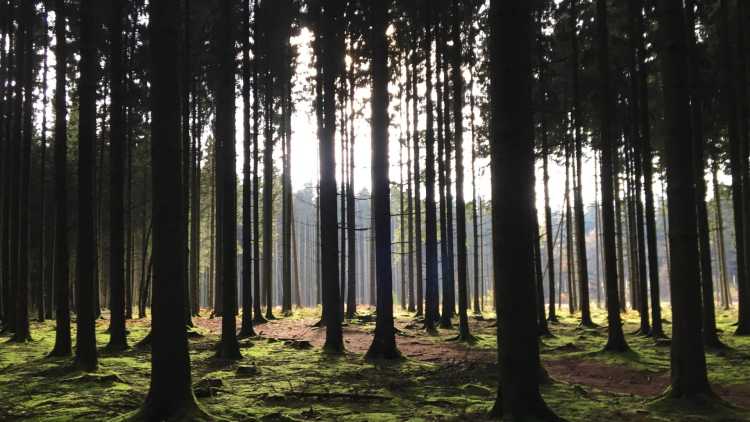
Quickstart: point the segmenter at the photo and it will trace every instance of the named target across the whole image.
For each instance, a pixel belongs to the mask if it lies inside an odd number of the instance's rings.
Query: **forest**
[[[750,421],[750,2],[737,0],[0,0],[0,421],[628,421]]]

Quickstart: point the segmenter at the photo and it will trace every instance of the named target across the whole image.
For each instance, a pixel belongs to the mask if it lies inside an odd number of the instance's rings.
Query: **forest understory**
[[[436,334],[428,334],[412,314],[396,312],[397,343],[405,359],[394,362],[365,362],[364,355],[372,340],[374,317],[367,308],[344,325],[345,356],[328,356],[321,351],[326,331],[313,326],[319,319],[317,309],[297,310],[292,316],[256,326],[257,337],[241,340],[242,361],[216,360],[214,349],[220,333],[221,318],[194,317],[195,329],[189,340],[194,389],[200,403],[213,415],[237,421],[339,421],[380,421],[489,420],[489,412],[495,399],[498,373],[494,315],[471,316],[471,328],[478,341],[470,345],[453,341],[458,329],[442,329]],[[698,407],[686,402],[662,401],[656,399],[669,385],[669,342],[635,335],[640,323],[636,311],[623,314],[624,328],[633,351],[622,354],[601,352],[607,337],[606,327],[579,328],[576,316],[560,311],[560,323],[550,325],[553,336],[541,338],[541,359],[552,380],[543,386],[544,399],[559,415],[571,421],[750,421],[750,338],[734,336],[731,324],[737,319],[735,310],[716,312],[721,339],[729,348],[722,350],[707,350],[708,375],[714,390],[726,403]],[[128,320],[130,350],[112,355],[106,351],[108,320],[97,320],[97,342],[100,349],[99,371],[88,374],[71,369],[71,359],[46,357],[54,342],[54,322],[32,322],[32,341],[24,344],[6,343],[0,349],[0,420],[107,420],[139,408],[147,392],[151,365],[149,348],[135,345],[148,334],[150,320]],[[603,310],[593,310],[595,323],[604,324],[607,318]],[[670,313],[665,314],[665,330],[670,331]]]

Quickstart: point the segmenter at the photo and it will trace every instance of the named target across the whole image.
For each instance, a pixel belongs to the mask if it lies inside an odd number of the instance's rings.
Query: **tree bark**
[[[153,66],[152,86],[153,98],[153,108],[151,158],[154,170],[152,174],[154,196],[161,199],[152,203],[154,226],[154,278],[152,332],[152,367],[150,388],[142,408],[129,416],[128,420],[211,420],[211,416],[206,414],[197,404],[192,388],[187,336],[184,315],[183,275],[185,266],[185,254],[174,253],[175,246],[186,247],[182,183],[180,175],[180,134],[179,81],[174,77],[178,72],[178,63],[173,58],[173,53],[178,50],[179,0],[166,0],[152,4],[149,19]]]
[[[54,5],[56,16],[55,30],[56,42],[55,54],[56,58],[56,85],[54,99],[55,124],[54,133],[54,173],[55,231],[53,275],[54,283],[56,314],[55,344],[50,356],[67,356],[71,354],[70,316],[69,301],[69,279],[68,220],[67,163],[66,74],[67,69],[66,62],[67,51],[65,0],[56,0]]]
[[[97,64],[96,33],[98,25],[91,0],[82,0],[80,7],[81,15],[81,33],[80,37],[81,53],[79,87],[78,191],[78,245],[76,254],[77,284],[77,325],[75,361],[82,370],[92,371],[97,369],[97,356],[94,317],[94,295],[99,293],[93,289],[96,263],[93,195],[94,191],[93,168],[95,164],[94,154],[96,135],[96,108]]]
[[[618,282],[618,270],[616,262],[615,227],[613,177],[613,139],[612,128],[613,108],[609,63],[609,32],[607,18],[607,7],[606,0],[597,0],[598,60],[602,97],[601,146],[602,150],[601,165],[601,181],[604,242],[605,275],[608,321],[608,340],[604,350],[622,352],[629,349],[624,336],[619,312],[620,306],[617,286]]]
[[[372,3],[372,48],[372,188],[376,249],[377,299],[377,311],[374,339],[366,355],[368,359],[393,359],[401,357],[396,346],[393,318],[392,271],[391,263],[390,194],[388,138],[389,119],[388,114],[388,47],[386,35],[390,0],[383,0]]]
[[[495,270],[496,307],[498,311],[497,335],[499,347],[500,385],[493,413],[506,419],[554,421],[562,420],[547,407],[539,392],[539,345],[536,336],[536,327],[533,251],[534,185],[534,129],[532,103],[532,75],[531,54],[534,35],[531,4],[524,0],[503,1],[491,0],[490,5],[490,81],[492,184],[493,261]],[[516,239],[512,243],[502,239]]]
[[[124,76],[122,66],[122,24],[124,4],[123,0],[115,0],[112,6],[110,29],[110,84],[111,88],[110,121],[111,138],[110,143],[110,298],[110,340],[107,347],[111,350],[122,350],[127,348],[125,325],[124,294],[125,273],[124,262],[125,250],[124,245],[124,148],[125,144],[124,119],[124,104],[125,100],[124,85]]]
[[[251,152],[250,91],[250,80],[251,76],[250,61],[250,0],[243,0],[242,31],[242,87],[243,109],[243,171],[242,194],[242,263],[241,268],[242,274],[242,312],[241,327],[239,335],[245,337],[254,336],[252,308],[253,301],[252,292],[252,223]]]
[[[343,39],[339,26],[344,4],[342,0],[330,0],[326,5],[322,20],[322,54],[318,59],[323,61],[323,116],[324,126],[321,132],[320,147],[320,230],[321,252],[321,269],[322,283],[326,284],[323,290],[323,304],[326,329],[325,352],[338,354],[344,351],[341,321],[341,298],[339,292],[337,218],[335,167],[335,142],[336,118],[335,85],[339,64],[337,58],[341,58]]]
[[[220,149],[222,159],[219,173],[222,186],[222,212],[221,219],[222,241],[220,253],[222,257],[223,308],[221,338],[217,350],[217,357],[225,359],[241,359],[241,355],[237,338],[235,319],[237,303],[237,197],[236,155],[235,146],[235,113],[234,98],[235,76],[235,55],[233,49],[235,38],[232,30],[234,21],[233,6],[226,1],[219,6],[219,15],[221,20],[227,24],[217,26],[215,53],[218,61],[218,77],[216,89],[216,112],[215,137]]]
[[[673,337],[671,345],[671,397],[689,398],[712,393],[708,381],[701,328],[699,271],[696,209],[683,204],[695,204],[696,196],[693,169],[693,150],[683,144],[691,139],[689,81],[687,73],[689,52],[686,42],[686,28],[682,0],[659,0],[657,4],[657,15],[662,38],[661,49],[661,62],[667,135],[665,152],[668,189],[670,238],[672,269],[670,280],[673,315]]]

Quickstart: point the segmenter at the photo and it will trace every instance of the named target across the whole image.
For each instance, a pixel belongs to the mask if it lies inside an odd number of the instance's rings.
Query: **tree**
[[[690,55],[688,77],[690,85],[691,119],[693,158],[693,173],[695,181],[696,199],[697,230],[700,262],[700,279],[702,295],[702,333],[705,346],[709,348],[720,348],[725,347],[718,337],[716,326],[714,295],[714,288],[711,259],[708,211],[706,201],[705,160],[705,132],[702,114],[704,107],[704,99],[701,93],[701,82],[698,46],[694,30],[696,18],[694,9],[696,4],[693,0],[689,0],[686,4],[685,11],[687,48]]]
[[[55,0],[55,10],[56,20],[55,24],[56,42],[56,85],[54,99],[55,124],[54,133],[54,192],[55,214],[54,271],[53,275],[55,288],[56,324],[55,344],[50,356],[68,356],[71,352],[69,296],[69,253],[68,249],[67,212],[68,195],[67,188],[67,150],[66,65],[66,35],[65,0]]]
[[[453,107],[453,119],[455,126],[454,133],[456,168],[456,208],[458,289],[459,327],[459,339],[463,341],[473,341],[469,330],[468,317],[467,259],[466,206],[464,196],[464,172],[463,133],[464,81],[462,71],[462,61],[463,55],[461,37],[461,20],[459,12],[459,0],[453,0],[451,11],[453,17],[452,30],[453,49],[451,71],[454,92]]]
[[[425,5],[425,36],[423,49],[426,53],[425,67],[426,71],[426,143],[425,176],[426,194],[425,198],[426,216],[425,226],[426,234],[425,244],[426,272],[426,289],[425,328],[429,331],[435,331],[435,323],[439,318],[439,309],[437,242],[437,212],[435,202],[435,169],[434,164],[436,160],[434,148],[435,144],[434,123],[434,104],[432,98],[433,89],[432,52],[433,33],[432,24],[432,10],[431,2],[427,1]]]
[[[609,62],[609,35],[606,0],[597,0],[597,12],[596,16],[598,41],[598,68],[601,86],[601,127],[600,131],[601,151],[600,171],[601,179],[603,231],[607,317],[608,323],[608,340],[604,350],[622,352],[629,349],[624,336],[620,316],[620,299],[618,293],[618,273],[615,240],[615,223],[613,177],[613,141],[612,126],[613,109]]]
[[[153,241],[154,273],[152,331],[152,365],[150,389],[141,409],[125,418],[132,421],[149,420],[185,420],[206,421],[215,419],[202,410],[196,401],[192,388],[187,336],[183,313],[185,305],[183,291],[185,260],[185,254],[174,253],[175,245],[186,248],[184,207],[180,170],[180,133],[179,80],[173,76],[178,74],[178,63],[172,56],[178,48],[179,10],[179,0],[167,0],[151,4],[149,19],[152,60],[152,98],[151,153],[153,196],[161,200],[152,202],[154,236]]]
[[[266,322],[261,309],[260,281],[261,277],[260,266],[260,223],[259,200],[260,193],[259,160],[260,156],[259,149],[260,115],[259,64],[257,58],[253,63],[253,87],[253,150],[252,199],[253,243],[252,248],[253,264],[253,289],[256,293],[253,299],[253,303],[254,323],[258,324]],[[258,55],[259,51],[259,47],[257,39],[259,31],[258,17],[258,0],[253,0],[253,10],[254,18],[253,22],[254,48],[254,55]]]
[[[34,6],[32,2],[25,2],[21,8],[21,17],[18,27],[18,35],[16,49],[19,58],[18,75],[17,104],[21,106],[17,111],[18,115],[15,122],[19,124],[15,133],[23,135],[18,138],[19,145],[18,184],[16,201],[12,204],[14,208],[17,240],[15,249],[11,244],[9,253],[16,254],[15,303],[15,329],[11,341],[16,342],[25,342],[31,340],[29,324],[28,301],[30,247],[29,243],[30,181],[30,175],[33,108],[32,77],[34,68],[33,57],[33,10]]]
[[[342,353],[344,349],[341,322],[341,298],[339,292],[337,221],[335,166],[335,133],[336,125],[335,82],[342,65],[343,38],[340,32],[339,25],[344,6],[342,0],[329,0],[325,5],[322,15],[321,36],[322,36],[321,55],[317,58],[322,61],[323,79],[323,100],[321,105],[323,109],[323,128],[321,134],[319,150],[320,158],[320,190],[319,197],[320,217],[321,273],[323,286],[323,305],[326,330],[325,351],[329,353]]]
[[[641,335],[651,336],[651,327],[649,322],[648,289],[646,278],[646,256],[643,223],[643,203],[641,199],[643,164],[650,165],[642,160],[643,135],[647,129],[642,129],[641,124],[649,125],[649,121],[641,122],[640,107],[648,107],[647,99],[643,100],[640,88],[640,73],[644,70],[638,56],[644,52],[640,50],[643,37],[637,16],[641,13],[641,5],[636,2],[629,2],[629,22],[630,32],[629,36],[630,52],[628,59],[631,74],[630,83],[631,94],[630,99],[631,123],[630,146],[632,146],[632,162],[631,166],[634,170],[634,198],[630,201],[635,203],[637,254],[632,258],[637,259],[637,280],[633,280],[637,285],[638,308],[640,316],[640,327],[638,331]]]
[[[649,252],[648,257],[649,278],[652,312],[651,336],[655,338],[665,337],[662,326],[659,269],[656,233],[656,221],[653,188],[653,150],[651,140],[651,126],[649,106],[648,68],[646,60],[645,44],[641,35],[636,38],[637,44],[637,54],[636,58],[638,68],[639,84],[641,144],[641,154],[644,182],[646,233],[646,239]],[[630,18],[637,20],[630,25],[637,28],[637,34],[643,34],[644,30],[643,4],[641,0],[636,0],[630,3],[631,13],[637,15]]]
[[[217,357],[227,359],[237,359],[241,358],[236,332],[235,318],[237,303],[237,243],[236,239],[237,227],[237,180],[236,171],[234,90],[235,82],[234,36],[232,23],[234,17],[232,4],[223,1],[219,7],[220,19],[228,24],[217,26],[215,50],[218,63],[216,93],[216,119],[215,132],[221,158],[218,172],[222,190],[221,224],[222,238],[220,253],[222,257],[223,280],[223,308],[221,338],[217,350]]]
[[[122,350],[127,348],[127,344],[125,328],[124,280],[125,276],[124,259],[125,255],[124,244],[124,210],[123,206],[124,192],[124,148],[125,144],[124,117],[124,78],[122,62],[122,24],[124,4],[123,0],[114,0],[111,11],[110,34],[110,61],[111,111],[110,124],[111,130],[110,153],[110,298],[111,319],[110,324],[110,340],[107,349],[114,350]]]
[[[420,180],[421,180],[419,136],[419,112],[418,88],[419,76],[417,69],[419,62],[419,57],[417,53],[418,37],[414,35],[412,48],[411,71],[412,93],[413,97],[412,102],[412,121],[413,133],[412,137],[413,149],[414,204],[414,236],[413,240],[416,271],[416,316],[422,316],[424,304],[423,297],[423,288],[424,280],[423,276],[422,241],[422,221],[421,188]],[[415,7],[413,13],[415,22],[417,12]]]
[[[243,0],[242,52],[242,87],[243,109],[243,163],[242,230],[242,323],[239,335],[245,337],[254,336],[252,308],[253,301],[252,292],[252,226],[251,153],[250,100],[250,80],[251,76],[250,61],[250,0]]]
[[[581,313],[581,325],[585,327],[591,327],[595,325],[591,319],[589,300],[589,284],[584,215],[582,193],[582,136],[581,131],[583,122],[582,121],[579,92],[578,36],[577,31],[578,14],[577,9],[577,0],[571,0],[570,4],[573,27],[571,31],[572,35],[573,54],[572,59],[573,101],[573,133],[575,153],[575,166],[574,199],[576,251],[578,259],[577,263]]]
[[[546,405],[539,392],[539,378],[536,374],[540,367],[538,340],[536,336],[536,323],[533,256],[534,210],[533,202],[534,134],[532,103],[532,75],[531,54],[534,36],[531,4],[524,0],[501,1],[492,0],[490,4],[490,72],[491,142],[493,257],[495,271],[496,307],[499,311],[497,329],[500,371],[500,384],[493,414],[515,420],[534,420],[553,421],[560,420]],[[502,239],[515,239],[513,244]]]
[[[683,144],[692,140],[690,111],[689,84],[687,72],[689,53],[686,40],[686,29],[683,4],[681,0],[658,0],[657,5],[657,14],[661,36],[661,66],[664,103],[664,117],[667,131],[665,156],[669,209],[670,245],[672,265],[672,272],[670,276],[671,298],[673,313],[673,337],[671,347],[671,390],[668,396],[676,398],[694,398],[712,394],[707,377],[705,356],[701,332],[700,291],[696,208],[680,204],[695,204],[695,190],[693,172],[693,149]]]
[[[388,150],[388,129],[389,125],[388,110],[388,47],[386,35],[390,0],[384,0],[371,3],[371,14],[372,34],[371,38],[372,64],[372,181],[373,219],[376,248],[377,303],[375,335],[366,357],[370,359],[394,359],[401,356],[396,346],[393,319],[393,310],[391,248],[389,157]]]
[[[94,317],[94,297],[98,292],[94,291],[94,281],[96,261],[94,224],[93,171],[95,164],[94,152],[96,135],[96,104],[97,66],[96,30],[98,26],[97,19],[91,0],[82,0],[80,5],[81,25],[80,43],[81,49],[79,88],[78,190],[78,243],[76,255],[77,282],[77,328],[75,361],[83,370],[92,371],[97,368],[97,358]]]

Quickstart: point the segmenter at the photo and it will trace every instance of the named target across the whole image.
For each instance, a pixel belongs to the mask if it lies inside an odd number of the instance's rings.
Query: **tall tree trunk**
[[[745,27],[750,11],[747,6],[746,2],[738,1],[736,14],[737,48],[736,92],[738,100],[740,139],[744,148],[743,153],[742,173],[743,185],[743,213],[745,221],[743,227],[745,277],[738,277],[738,322],[735,335],[750,335],[750,280],[748,276],[750,272],[750,227],[749,221],[750,217],[750,189],[748,185],[750,181],[750,165],[747,160],[749,131],[750,119],[748,115],[750,108],[747,97],[750,93],[747,86],[747,55],[746,46],[750,41],[745,33]]]
[[[189,0],[185,0],[182,11],[184,17],[182,25],[184,29],[182,35],[183,47],[180,51],[181,57],[181,113],[181,148],[182,164],[181,169],[182,173],[183,203],[185,218],[185,223],[184,227],[186,243],[185,248],[180,251],[185,254],[185,264],[183,280],[183,290],[185,297],[185,304],[184,313],[185,323],[188,327],[192,327],[191,287],[192,275],[190,271],[190,245],[189,240],[190,222],[190,194],[191,162],[190,115],[190,98],[192,70],[191,66],[190,31],[191,24]]]
[[[417,139],[413,137],[410,124],[417,117],[412,114],[409,105],[409,101],[416,102],[416,94],[412,88],[412,73],[410,72],[408,58],[405,63],[406,83],[406,105],[405,103],[407,141],[406,145],[407,155],[407,164],[406,168],[407,178],[407,239],[408,244],[407,248],[408,252],[408,301],[407,312],[416,312],[414,279],[416,246],[414,235],[414,206],[418,198],[414,198],[413,193],[413,179],[416,180],[412,171],[413,167],[412,142],[416,143]]]
[[[467,251],[466,214],[466,205],[464,195],[464,159],[463,148],[464,132],[463,119],[464,97],[464,82],[462,70],[461,16],[459,12],[459,0],[453,0],[451,7],[452,21],[452,31],[453,49],[451,71],[454,92],[453,99],[453,119],[455,126],[454,134],[456,167],[456,208],[458,284],[459,335],[459,339],[467,341],[472,339],[469,328],[468,320]]]
[[[354,90],[355,86],[353,62],[347,72],[349,81],[348,85],[349,91],[348,100],[350,103],[349,119],[348,152],[348,162],[344,163],[348,166],[348,175],[346,185],[347,243],[348,260],[347,263],[346,314],[347,318],[353,318],[356,313],[356,208],[356,201],[354,195],[354,158],[355,148],[354,113]]]
[[[665,157],[668,187],[670,237],[672,266],[673,271],[670,277],[672,307],[673,311],[673,337],[671,347],[671,385],[670,396],[676,398],[693,398],[712,394],[708,381],[701,329],[700,302],[700,287],[698,261],[698,244],[696,222],[696,209],[683,204],[695,204],[696,196],[693,171],[693,150],[682,144],[691,139],[689,81],[687,73],[689,52],[686,41],[686,28],[682,0],[660,0],[657,4],[659,28],[662,33],[661,67],[662,71],[665,111],[665,121],[667,132]]]
[[[423,48],[426,55],[426,62],[425,66],[426,72],[426,158],[425,162],[426,170],[425,178],[426,192],[425,202],[426,210],[426,294],[425,327],[428,331],[434,331],[436,322],[439,317],[438,267],[437,250],[437,213],[435,201],[435,158],[434,110],[434,104],[432,98],[433,87],[432,54],[433,28],[431,4],[427,2],[424,7],[426,37]]]
[[[453,137],[450,124],[451,108],[449,64],[451,53],[447,44],[448,35],[444,33],[441,37],[441,47],[443,58],[443,107],[445,154],[445,179],[446,225],[446,249],[447,271],[444,282],[444,291],[446,295],[443,314],[448,313],[443,319],[454,316],[456,304],[456,288],[454,254],[455,248],[453,210],[454,199],[452,189],[452,168],[451,163],[452,159]],[[440,20],[445,32],[449,30],[447,2],[443,7],[442,15]]]
[[[13,24],[14,8],[11,3],[3,3],[3,8],[7,17],[3,20],[2,41],[2,46],[8,45],[7,54],[5,48],[0,48],[0,59],[2,59],[2,72],[3,78],[1,91],[3,104],[0,134],[2,141],[0,145],[0,161],[2,165],[0,172],[4,194],[0,203],[0,209],[2,224],[0,235],[2,239],[2,246],[0,250],[2,267],[0,274],[2,281],[2,288],[0,292],[0,307],[2,311],[1,316],[3,323],[2,332],[14,330],[14,297],[12,297],[11,260],[9,243],[11,234],[10,205],[12,201],[11,181],[13,177],[12,171],[17,161],[13,156],[15,142],[11,135],[13,131],[15,104],[12,100],[14,90],[11,84],[14,63],[15,37],[11,28]]]
[[[97,368],[97,357],[95,333],[94,312],[94,275],[96,265],[93,190],[93,168],[95,161],[94,154],[96,131],[96,115],[97,55],[95,38],[97,23],[90,0],[83,0],[80,5],[81,15],[81,54],[79,90],[78,190],[78,247],[76,255],[77,261],[77,307],[76,364],[83,369],[90,372]]]
[[[185,254],[174,253],[174,247],[186,247],[183,195],[180,173],[180,134],[179,81],[174,77],[178,72],[178,63],[172,58],[178,47],[176,34],[179,27],[179,0],[167,0],[152,4],[149,19],[153,65],[152,87],[153,97],[153,112],[152,139],[160,141],[151,143],[151,158],[153,166],[153,193],[160,201],[152,201],[152,208],[154,223],[154,278],[152,336],[152,358],[151,385],[143,407],[130,417],[134,420],[199,420],[212,419],[198,405],[192,390],[187,335],[184,320],[184,295],[180,294],[184,283]]]
[[[594,326],[590,313],[589,294],[588,259],[587,260],[586,237],[582,192],[582,136],[581,132],[583,123],[581,113],[579,90],[578,38],[576,27],[578,19],[577,7],[577,0],[571,0],[571,15],[573,19],[572,41],[573,49],[572,63],[573,71],[573,118],[574,123],[573,132],[575,148],[576,172],[576,181],[574,185],[574,203],[576,226],[576,238],[579,292],[580,293],[581,325],[587,327]]]
[[[652,334],[649,318],[648,297],[648,285],[646,279],[646,245],[643,227],[644,227],[643,203],[641,199],[642,184],[641,179],[644,164],[642,147],[643,143],[643,135],[647,129],[641,127],[641,107],[648,107],[647,98],[642,98],[642,93],[640,87],[640,74],[643,70],[639,57],[643,53],[640,49],[641,40],[643,36],[642,29],[638,24],[638,16],[642,13],[640,1],[629,2],[629,35],[630,53],[628,57],[631,76],[630,81],[630,100],[631,140],[633,158],[632,165],[634,170],[635,194],[633,199],[635,203],[637,249],[638,277],[637,281],[639,302],[640,325],[639,334],[648,336]],[[649,124],[647,119],[644,124]]]
[[[601,187],[603,203],[603,219],[605,274],[608,321],[608,340],[604,350],[622,352],[629,349],[623,333],[619,311],[620,307],[617,285],[618,281],[618,269],[616,265],[615,224],[613,178],[613,135],[612,131],[613,101],[610,79],[609,58],[609,31],[607,19],[607,7],[606,0],[597,0],[598,57],[599,73],[601,80],[602,103],[601,140],[602,155],[601,160]]]
[[[496,307],[498,311],[497,335],[499,347],[500,383],[493,413],[506,419],[555,421],[560,420],[546,405],[540,393],[538,372],[540,368],[539,345],[536,336],[536,324],[533,256],[534,180],[534,129],[532,103],[532,69],[531,50],[534,34],[531,3],[523,0],[506,1],[492,0],[490,4],[490,74],[492,185],[493,260],[495,272]],[[502,241],[513,238],[513,243]]]
[[[444,98],[447,94],[447,82],[443,77],[443,70],[445,66],[443,62],[444,56],[444,45],[442,32],[442,25],[435,23],[435,30],[437,34],[436,49],[436,67],[435,72],[437,101],[436,106],[437,130],[438,202],[438,218],[440,242],[439,241],[440,257],[439,261],[440,267],[440,274],[438,278],[442,292],[442,311],[440,315],[439,324],[440,328],[451,328],[453,310],[449,305],[450,292],[449,281],[450,268],[449,263],[447,205],[447,173],[446,164],[447,158],[446,137],[447,129],[443,112],[448,113],[445,104]],[[442,11],[438,11],[438,22],[442,17]]]
[[[221,159],[220,164],[219,181],[222,185],[222,196],[221,219],[222,241],[220,253],[222,257],[223,280],[223,308],[221,338],[217,348],[217,357],[225,359],[237,359],[241,358],[236,332],[235,318],[237,303],[237,243],[236,239],[237,213],[237,189],[235,139],[235,108],[234,104],[235,64],[233,47],[235,40],[233,30],[233,7],[228,3],[222,3],[219,8],[220,19],[227,24],[217,26],[215,53],[218,61],[216,95],[216,111],[215,138],[220,148]]]
[[[265,292],[266,313],[265,318],[269,320],[275,319],[273,312],[272,271],[273,259],[273,235],[272,231],[273,225],[273,145],[274,147],[272,122],[273,100],[270,87],[266,87],[265,100],[265,132],[263,160],[263,167],[264,171],[263,180],[263,271],[263,281]],[[267,81],[271,77],[266,74]]]
[[[252,308],[252,232],[251,156],[250,87],[251,70],[250,65],[250,0],[243,0],[242,31],[242,87],[243,109],[243,167],[242,198],[242,263],[241,267],[242,275],[242,314],[240,336],[245,337],[254,336]]]
[[[122,26],[124,4],[123,0],[115,0],[112,7],[110,28],[110,84],[111,88],[110,121],[111,138],[110,143],[110,292],[110,340],[107,346],[109,350],[122,350],[127,348],[125,325],[124,294],[125,275],[124,260],[125,253],[124,236],[124,148],[125,144],[124,111],[125,94],[124,89],[124,74],[122,66]]]
[[[617,269],[620,279],[617,285],[620,309],[624,313],[627,309],[627,299],[625,291],[626,278],[625,275],[625,256],[623,240],[624,232],[623,220],[622,201],[620,195],[620,184],[618,158],[616,153],[613,158],[613,166],[614,198],[615,204],[614,208],[615,218],[616,242],[617,252]],[[604,200],[604,195],[602,199]]]
[[[342,318],[340,302],[338,264],[337,217],[335,167],[335,126],[336,122],[335,83],[339,64],[337,60],[342,52],[343,38],[339,26],[344,4],[341,0],[331,0],[326,5],[322,20],[322,54],[318,59],[323,61],[323,116],[324,126],[321,132],[320,147],[320,194],[319,198],[320,210],[321,271],[322,283],[326,283],[323,289],[323,304],[326,329],[326,338],[324,350],[330,353],[342,353],[344,349],[341,322]]]
[[[661,310],[659,265],[657,244],[655,207],[653,189],[653,155],[651,139],[651,126],[648,97],[649,99],[648,80],[649,69],[646,60],[646,52],[642,34],[645,29],[642,0],[637,0],[631,4],[631,13],[636,13],[634,26],[637,30],[637,61],[639,81],[640,101],[641,156],[644,181],[643,181],[645,201],[646,241],[648,249],[648,268],[651,302],[652,320],[651,335],[656,338],[664,336],[662,324]]]
[[[388,78],[388,47],[386,35],[388,16],[389,0],[373,2],[372,12],[372,165],[373,209],[375,229],[377,278],[377,313],[374,339],[365,357],[371,359],[394,359],[401,356],[396,347],[395,334],[393,320],[393,308],[391,254],[389,160],[388,147]]]
[[[252,246],[253,286],[254,295],[253,302],[254,324],[260,324],[265,322],[261,307],[261,277],[260,264],[261,260],[260,247],[260,212],[259,208],[260,202],[260,178],[259,174],[260,152],[259,134],[260,130],[260,106],[261,102],[259,84],[259,61],[254,59],[252,80],[253,100],[252,108],[253,112],[253,151],[252,160],[253,164],[252,185],[252,217],[253,231],[252,236],[253,242]],[[259,31],[258,12],[258,0],[253,0],[253,19],[254,55],[258,56],[259,48],[257,39]]]
[[[565,236],[566,242],[566,264],[567,288],[569,312],[571,315],[576,311],[575,290],[575,269],[574,257],[575,253],[573,247],[573,228],[572,213],[570,197],[570,151],[570,146],[566,142],[565,151],[565,195],[564,202],[565,224],[566,232]]]
[[[473,312],[476,315],[481,315],[480,297],[483,293],[480,289],[480,273],[482,272],[480,266],[480,228],[478,222],[478,208],[477,204],[478,198],[476,184],[476,158],[477,152],[475,122],[475,109],[474,82],[474,65],[472,62],[470,85],[469,89],[470,93],[471,150],[472,195],[473,251],[473,275],[474,281]]]
[[[37,299],[38,321],[43,322],[47,317],[51,318],[52,291],[51,280],[47,272],[47,221],[46,206],[47,180],[46,172],[47,160],[46,156],[47,146],[47,113],[48,99],[47,95],[48,81],[48,52],[49,48],[48,6],[44,4],[43,17],[43,46],[42,105],[42,113],[40,149],[40,206],[39,256],[40,272],[39,282],[40,290]]]
[[[22,116],[21,123],[16,132],[23,135],[17,139],[21,142],[19,151],[18,194],[17,202],[13,205],[17,214],[17,248],[11,248],[11,253],[17,254],[17,271],[15,295],[15,331],[11,341],[18,342],[25,342],[30,340],[29,315],[28,302],[30,277],[29,273],[30,255],[31,249],[29,243],[30,223],[29,218],[30,210],[30,190],[31,152],[33,117],[33,76],[35,66],[34,62],[33,23],[33,2],[26,2],[21,7],[21,18],[18,26],[17,51],[23,64],[18,66],[20,78],[15,82],[23,86],[23,94],[19,88],[18,104],[22,106],[17,112]]]
[[[67,356],[71,354],[70,314],[69,303],[69,267],[68,234],[67,226],[68,222],[67,162],[66,77],[66,57],[67,53],[66,36],[65,0],[56,0],[54,5],[56,17],[55,29],[56,43],[55,53],[56,63],[56,85],[54,99],[55,124],[54,133],[54,174],[55,232],[53,273],[54,283],[56,314],[55,344],[50,356]]]
[[[702,297],[702,332],[704,345],[709,348],[723,346],[717,335],[714,296],[714,286],[712,270],[710,243],[710,234],[706,198],[705,165],[705,136],[702,116],[704,100],[700,94],[702,82],[698,73],[700,66],[699,62],[698,49],[694,28],[696,19],[694,10],[695,0],[688,0],[685,7],[685,19],[687,43],[686,48],[689,54],[688,81],[690,85],[690,106],[692,132],[693,172],[695,183],[697,226],[700,278]]]
[[[422,316],[424,304],[423,295],[424,289],[422,243],[422,230],[421,189],[420,180],[422,179],[420,161],[419,132],[419,103],[418,86],[419,74],[417,70],[419,59],[416,49],[418,42],[415,38],[413,48],[411,66],[413,102],[412,100],[413,158],[414,192],[414,222],[415,232],[413,240],[416,270],[416,316]]]

